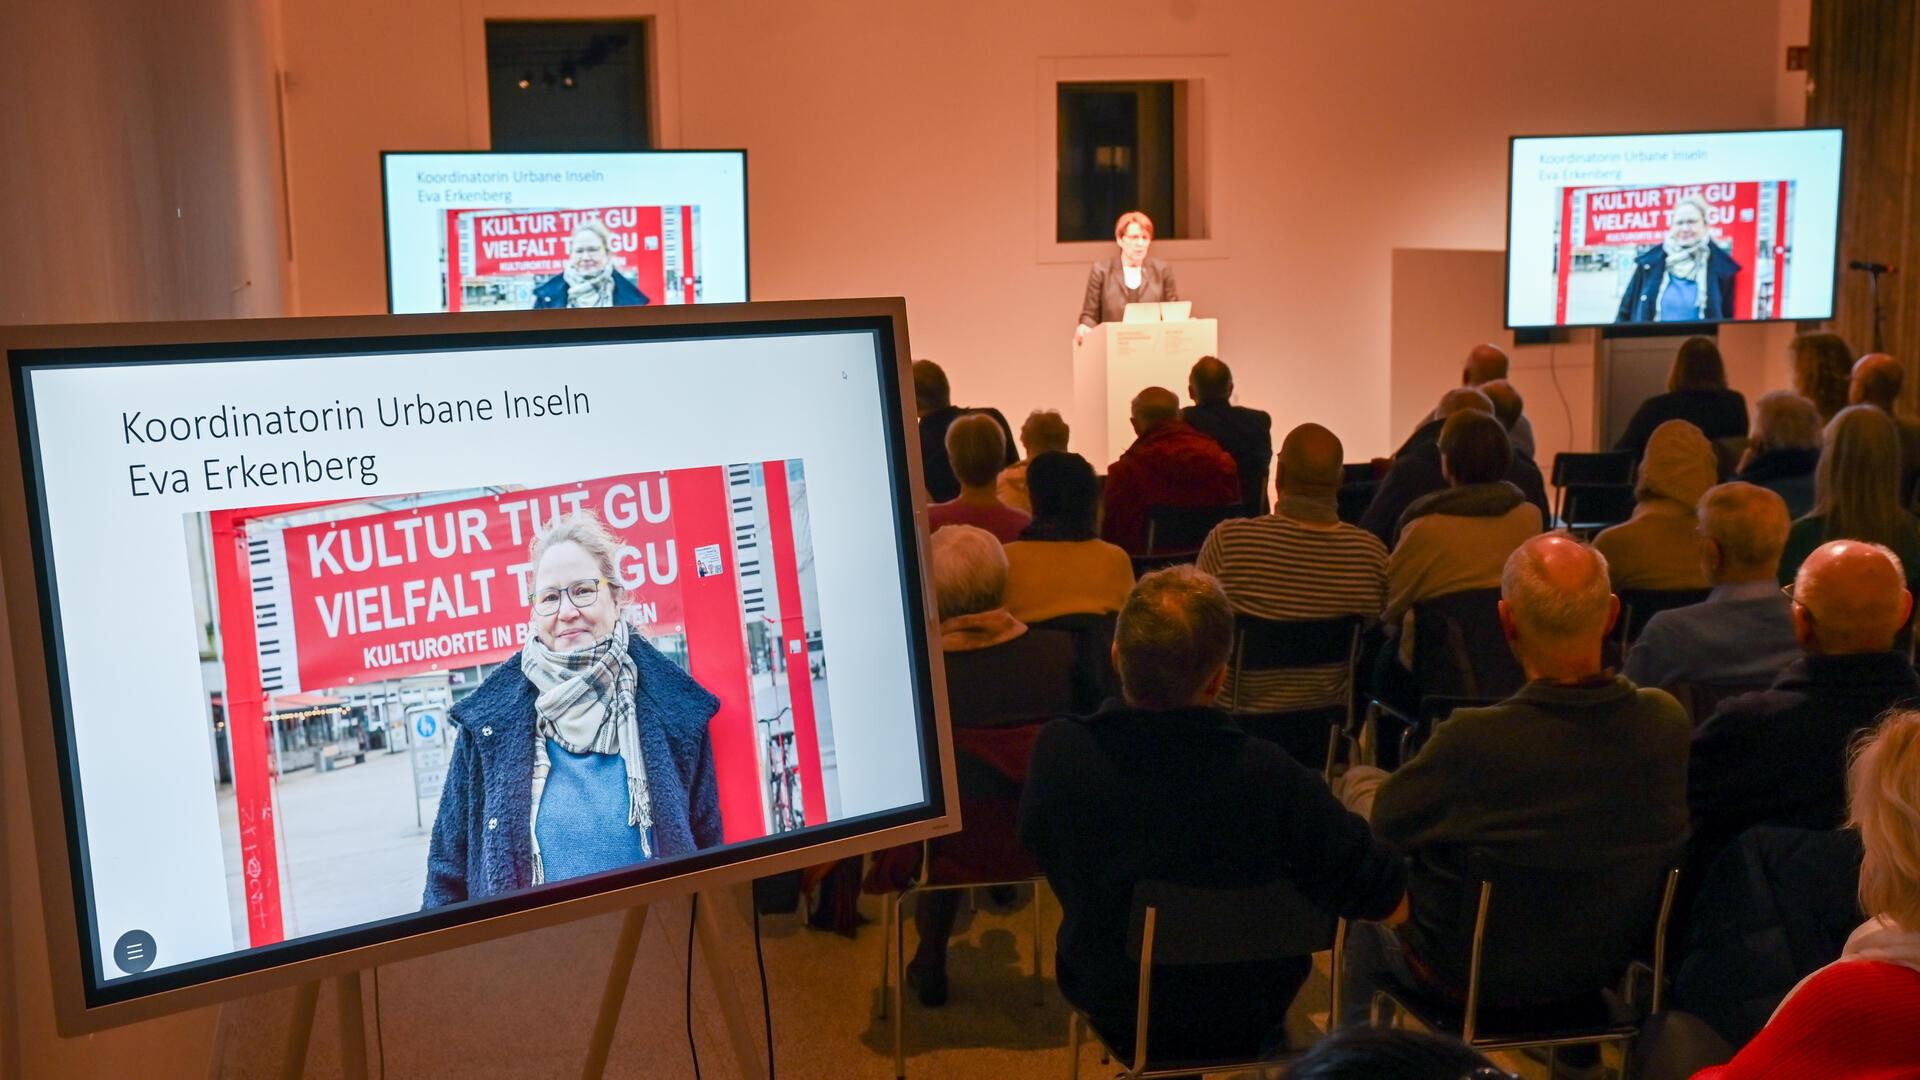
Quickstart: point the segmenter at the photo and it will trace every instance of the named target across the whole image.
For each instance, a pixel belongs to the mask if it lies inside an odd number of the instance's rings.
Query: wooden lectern
[[[1074,350],[1075,417],[1072,444],[1100,472],[1131,445],[1134,435],[1130,422],[1130,401],[1142,389],[1154,385],[1165,387],[1184,400],[1189,370],[1201,356],[1217,355],[1217,319],[1191,319],[1159,322],[1108,322],[1095,327]]]

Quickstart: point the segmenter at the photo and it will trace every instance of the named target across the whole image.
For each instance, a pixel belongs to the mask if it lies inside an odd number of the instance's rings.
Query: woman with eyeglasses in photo
[[[621,613],[627,595],[614,570],[620,543],[593,513],[584,511],[558,521],[531,544],[530,635],[522,651],[506,661],[448,714],[459,728],[430,842],[423,909],[688,854],[723,842],[709,725],[719,700],[629,628]]]

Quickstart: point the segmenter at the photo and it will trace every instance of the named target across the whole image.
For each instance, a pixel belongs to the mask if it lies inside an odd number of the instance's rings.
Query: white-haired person
[[[1703,1071],[1695,1080],[1785,1080],[1802,1077],[1857,1077],[1908,1078],[1920,1076],[1920,922],[1920,712],[1904,709],[1890,712],[1854,751],[1849,774],[1849,823],[1859,834],[1864,852],[1859,887],[1861,908],[1869,917],[1848,939],[1838,960],[1807,977],[1783,1001],[1767,1025],[1730,1063]]]
[[[1045,452],[1066,452],[1071,429],[1058,410],[1033,410],[1024,422],[1019,433],[1019,440],[1025,452],[1025,458],[1001,469],[996,482],[996,492],[1000,501],[1010,507],[1031,514],[1033,509],[1028,491],[1027,472],[1034,459]]]
[[[559,520],[531,543],[530,637],[522,651],[504,662],[448,714],[459,727],[429,845],[423,908],[431,908],[687,854],[724,842],[709,724],[718,707],[718,699],[631,629],[621,613],[626,594],[614,567],[620,543],[590,511]]]
[[[1750,442],[1734,478],[1775,491],[1785,502],[1791,520],[1808,514],[1815,504],[1815,474],[1821,454],[1823,424],[1817,406],[1809,399],[1791,390],[1777,390],[1761,396],[1757,401]]]
[[[634,282],[618,271],[612,253],[612,233],[597,217],[580,221],[567,240],[567,261],[562,271],[543,282],[534,291],[534,308],[582,308],[647,305],[651,301]]]
[[[985,530],[965,524],[938,529],[930,538],[931,570],[940,624],[950,718],[963,759],[971,743],[970,730],[1030,724],[1073,712],[1074,641],[1069,634],[1027,627],[1006,608],[1007,558],[999,542]],[[998,776],[989,782],[985,769],[962,766],[959,774],[967,831],[935,842],[933,873],[937,879],[953,866],[971,880],[1003,880],[1031,875],[1033,868],[1013,837],[1013,816],[1018,804],[1018,777]],[[906,970],[907,983],[925,1006],[939,1006],[947,1000],[946,955],[960,895],[956,890],[920,893],[914,912],[919,945]],[[898,861],[903,854],[918,862],[919,845],[887,853],[868,880],[871,889],[900,888],[919,868]]]

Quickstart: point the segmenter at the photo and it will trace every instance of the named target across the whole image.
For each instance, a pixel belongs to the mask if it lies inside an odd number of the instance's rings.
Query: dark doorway
[[[512,151],[639,150],[652,148],[650,80],[645,22],[543,22],[503,21],[486,23],[486,36],[492,149]]]

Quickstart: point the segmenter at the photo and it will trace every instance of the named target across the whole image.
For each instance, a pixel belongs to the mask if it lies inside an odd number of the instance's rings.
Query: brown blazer
[[[1122,320],[1128,299],[1123,290],[1125,281],[1120,256],[1116,255],[1108,259],[1095,262],[1090,269],[1080,323],[1089,326]],[[1142,267],[1142,284],[1137,302],[1165,302],[1179,299],[1174,277],[1167,263],[1149,256]]]

